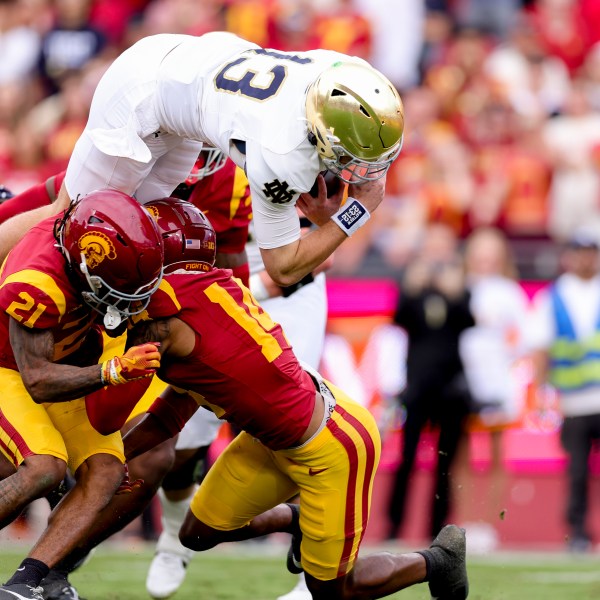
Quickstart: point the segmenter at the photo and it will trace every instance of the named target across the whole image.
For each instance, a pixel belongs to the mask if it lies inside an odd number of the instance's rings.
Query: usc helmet
[[[167,198],[144,205],[155,219],[163,239],[164,249],[164,273],[170,273],[182,269],[186,271],[210,271],[214,265],[216,254],[216,234],[213,227],[202,211],[193,204],[187,201],[175,198]]]
[[[219,149],[205,144],[202,149],[194,166],[187,179],[193,183],[213,174],[225,166],[228,157]]]
[[[146,308],[151,296],[158,288],[162,279],[164,251],[161,235],[153,218],[135,199],[119,191],[106,189],[95,191],[72,203],[62,219],[56,221],[54,234],[59,247],[66,259],[76,284],[80,287],[82,297],[87,304],[104,316],[104,325],[107,330],[115,329],[130,316],[140,313]]]
[[[347,183],[358,184],[379,179],[385,175],[391,164],[397,157],[402,147],[404,124],[403,105],[397,90],[385,76],[367,64],[352,62],[337,62],[322,72],[307,90],[306,111],[311,138],[325,167]]]

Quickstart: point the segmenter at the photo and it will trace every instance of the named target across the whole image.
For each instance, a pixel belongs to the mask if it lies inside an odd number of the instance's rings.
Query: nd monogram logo
[[[105,259],[114,260],[117,256],[115,248],[110,239],[105,235],[99,232],[88,232],[79,239],[78,245],[85,257],[87,267],[91,270],[96,267]]]
[[[289,189],[289,185],[286,181],[280,182],[277,178],[274,181],[266,183],[263,189],[263,192],[267,198],[270,198],[272,203],[283,204],[291,201],[297,192],[293,189]]]

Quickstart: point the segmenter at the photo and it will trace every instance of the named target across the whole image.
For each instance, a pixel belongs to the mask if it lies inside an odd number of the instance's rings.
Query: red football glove
[[[129,472],[127,463],[124,463],[124,474],[121,483],[115,493],[117,495],[125,494],[130,493],[144,484],[144,479],[137,479],[132,482],[129,477]]]
[[[160,354],[158,350],[159,342],[152,342],[129,348],[124,355],[115,357],[102,363],[101,368],[101,377],[103,385],[117,385],[125,383],[129,381],[146,377],[151,377],[160,366]]]

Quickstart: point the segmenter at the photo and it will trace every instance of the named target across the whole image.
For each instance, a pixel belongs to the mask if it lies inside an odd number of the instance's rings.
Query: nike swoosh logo
[[[323,472],[327,470],[328,468],[317,469],[309,468],[309,476],[314,476]]]

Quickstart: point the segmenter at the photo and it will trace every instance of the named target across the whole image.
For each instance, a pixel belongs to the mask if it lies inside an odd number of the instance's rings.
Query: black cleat
[[[293,574],[299,574],[303,572],[303,568],[301,562],[301,553],[300,549],[302,538],[302,532],[299,525],[300,512],[300,508],[298,504],[288,503],[287,505],[292,512],[292,516],[291,533],[292,537],[289,550],[288,550],[286,566],[289,572]]]
[[[466,539],[465,530],[454,525],[447,525],[440,532],[427,550],[417,552],[424,556],[427,563],[428,583],[432,600],[465,600],[468,596],[469,587],[466,566]]]
[[[44,600],[41,594],[43,588],[39,587],[34,587],[30,585],[20,583],[22,584],[6,584],[0,587],[0,600]]]
[[[42,595],[45,600],[86,600],[79,596],[78,592],[70,583],[64,575],[53,570],[50,570],[49,574],[44,578],[40,584],[42,588]]]

